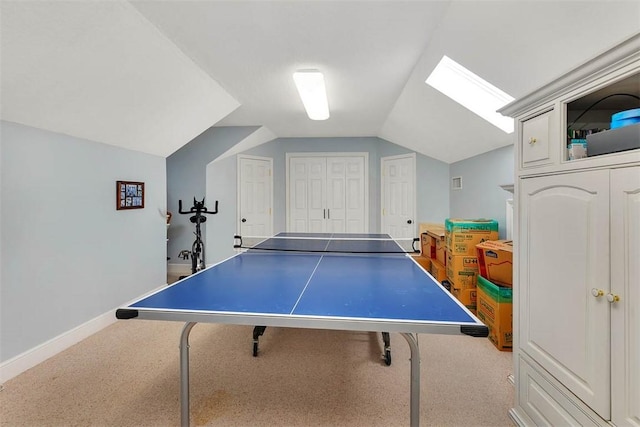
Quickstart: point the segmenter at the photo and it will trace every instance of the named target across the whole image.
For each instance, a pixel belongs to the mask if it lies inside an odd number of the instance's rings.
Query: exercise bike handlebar
[[[194,196],[194,205],[187,211],[183,211],[182,206],[182,201],[180,198],[179,203],[179,208],[178,212],[181,214],[218,214],[218,200],[215,201],[214,209],[210,212],[204,205],[204,197],[202,202],[198,202]]]

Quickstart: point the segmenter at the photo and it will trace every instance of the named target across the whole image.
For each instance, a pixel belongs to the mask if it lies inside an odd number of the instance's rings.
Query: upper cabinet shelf
[[[624,111],[640,108],[640,33],[635,36],[530,94],[519,99],[499,110],[502,114],[516,118],[518,172],[520,175],[537,174],[636,162],[640,161],[640,149],[635,148],[640,137],[640,124],[611,130],[612,115]]]

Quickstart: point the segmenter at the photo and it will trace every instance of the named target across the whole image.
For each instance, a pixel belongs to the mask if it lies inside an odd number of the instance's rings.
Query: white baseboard
[[[5,382],[74,345],[117,321],[115,314],[116,308],[105,313],[51,339],[35,347],[4,362],[0,363],[0,385]],[[123,305],[123,307],[166,286],[166,284],[144,295],[131,300]]]
[[[115,310],[111,310],[83,324],[45,342],[0,364],[0,383],[3,383],[33,367],[68,348],[95,333],[112,324],[117,320],[115,317]]]
[[[169,263],[167,266],[167,273],[173,275],[180,275],[178,276],[186,275],[190,275],[191,273],[191,264],[177,263]]]
[[[529,424],[520,416],[518,412],[515,408],[511,408],[508,413],[509,416],[516,426],[520,427],[524,427],[531,424]]]

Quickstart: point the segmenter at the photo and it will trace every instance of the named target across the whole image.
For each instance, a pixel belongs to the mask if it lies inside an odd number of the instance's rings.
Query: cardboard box
[[[489,339],[500,351],[512,351],[512,289],[508,287],[501,287],[478,275],[477,292],[477,316],[489,329]]]
[[[425,271],[430,272],[431,262],[431,258],[426,257],[421,255],[413,255],[412,257]]]
[[[439,282],[442,283],[442,281],[446,280],[446,270],[444,265],[435,259],[431,259],[431,265],[430,272],[433,277]]]
[[[477,308],[477,290],[474,286],[474,288],[462,289],[458,289],[452,288],[452,294],[464,305],[471,311],[476,314]]]
[[[432,258],[436,258],[436,241],[434,237],[425,232],[421,234],[421,255],[427,257]]]
[[[455,255],[469,255],[476,256],[476,250],[475,246],[479,243],[489,240],[498,240],[498,225],[497,221],[490,219],[452,219],[450,218],[445,221],[445,242],[447,250],[451,252]]]
[[[436,240],[436,259],[440,262],[446,266],[447,261],[446,252],[446,246],[445,242],[444,237],[440,240]]]
[[[452,288],[463,289],[475,288],[479,269],[478,268],[478,260],[477,256],[463,255],[454,255],[449,251],[447,251],[447,262],[446,266],[447,278],[451,282]]]
[[[419,235],[421,235],[429,230],[440,228],[444,228],[444,224],[442,223],[419,223]]]
[[[441,263],[446,266],[446,253],[445,232],[444,225],[439,227],[433,227],[427,230],[427,235],[435,240],[435,258]]]
[[[513,285],[513,243],[509,240],[497,240],[495,241],[487,241],[476,245],[478,259],[479,273],[481,276],[498,285],[512,287]]]

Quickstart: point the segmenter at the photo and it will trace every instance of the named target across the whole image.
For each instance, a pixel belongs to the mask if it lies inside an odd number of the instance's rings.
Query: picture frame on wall
[[[116,181],[116,210],[140,209],[144,208],[144,182],[124,181]]]

